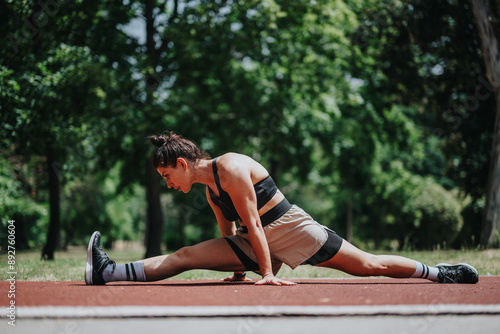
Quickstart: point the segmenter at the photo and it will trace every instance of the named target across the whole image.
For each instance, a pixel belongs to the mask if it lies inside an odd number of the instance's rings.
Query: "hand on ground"
[[[289,286],[296,285],[296,283],[278,278],[274,276],[270,275],[268,275],[263,278],[255,283],[255,285],[266,285]]]

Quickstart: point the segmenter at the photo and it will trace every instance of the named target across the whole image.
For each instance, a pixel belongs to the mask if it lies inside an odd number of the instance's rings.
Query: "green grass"
[[[80,281],[84,279],[84,271],[86,260],[86,249],[82,247],[66,251],[56,252],[54,261],[41,261],[40,256],[40,251],[33,251],[17,252],[15,261],[16,280],[21,281]],[[375,254],[388,254],[399,255],[417,260],[430,265],[434,265],[441,262],[454,263],[466,262],[476,267],[481,275],[500,275],[500,250],[482,250],[484,251],[474,250],[459,251],[449,250],[427,251],[385,252],[374,251]],[[301,266],[292,271],[288,266],[284,266],[278,276],[285,278],[334,278],[353,277],[339,271],[323,268],[307,266]],[[206,279],[220,279],[228,276],[228,273],[200,270],[193,270],[174,277],[173,279],[193,280]],[[118,263],[127,263],[141,259],[144,254],[144,250],[138,249],[136,250],[113,250],[108,252],[109,256]],[[3,252],[0,256],[0,279],[5,280],[9,278],[8,271],[7,254]],[[259,278],[255,273],[249,273],[250,278]]]

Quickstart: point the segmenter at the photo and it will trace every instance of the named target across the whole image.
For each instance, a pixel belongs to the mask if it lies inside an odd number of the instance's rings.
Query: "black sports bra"
[[[216,162],[217,158],[212,160],[212,167],[215,181],[219,194],[218,198],[209,186],[208,189],[212,202],[220,208],[225,218],[230,221],[241,220],[228,193],[223,190],[220,185],[220,180],[217,171],[218,171]],[[277,193],[278,189],[273,179],[268,174],[268,176],[255,184],[254,187],[257,199],[257,210],[263,207]],[[280,217],[272,217],[272,221]]]

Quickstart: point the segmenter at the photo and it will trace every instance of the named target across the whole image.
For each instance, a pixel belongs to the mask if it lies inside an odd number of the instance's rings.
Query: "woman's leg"
[[[174,276],[188,270],[197,269],[205,269],[230,272],[237,271],[244,271],[245,267],[238,258],[225,239],[213,239],[191,246],[182,248],[172,254],[149,258],[142,261],[147,282],[148,281],[154,281],[163,279]]]
[[[191,269],[207,269],[225,271],[243,271],[245,268],[225,239],[215,239],[203,242],[193,246],[182,248],[174,253],[169,255],[160,256],[130,263],[118,265],[108,257],[101,247],[101,235],[99,231],[95,231],[90,238],[87,254],[87,262],[85,272],[85,281],[87,285],[103,285],[108,282],[119,281],[152,281],[164,279],[178,274]]]
[[[386,276],[396,278],[423,278],[442,283],[465,283],[474,284],[478,282],[479,278],[477,270],[469,264],[463,263],[456,265],[440,264],[435,267],[430,267],[413,260],[399,256],[387,255],[374,255],[363,251],[357,248],[348,242],[343,240],[341,247],[337,253],[329,260],[317,265],[320,266],[341,270],[349,274],[359,276]]]
[[[337,254],[329,260],[319,264],[318,266],[341,270],[349,274],[357,276],[385,276],[397,278],[409,278],[415,273],[416,267],[416,262],[410,259],[399,256],[387,255],[374,255],[363,251],[357,248],[345,240],[343,240],[341,247]]]

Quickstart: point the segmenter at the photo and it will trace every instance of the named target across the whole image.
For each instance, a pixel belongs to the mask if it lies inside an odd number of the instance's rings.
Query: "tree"
[[[494,124],[494,136],[487,190],[487,198],[481,235],[481,244],[485,247],[496,246],[500,246],[500,32],[499,28],[500,12],[500,7],[498,2],[483,0],[473,0],[472,3],[481,41],[481,46],[485,64],[487,77],[494,89],[496,105],[496,116]]]
[[[223,2],[203,1],[193,6],[185,6],[183,16],[187,18],[179,22],[175,30],[177,34],[175,48],[179,56],[174,63],[178,69],[171,91],[170,104],[180,111],[176,123],[183,131],[195,138],[204,138],[216,152],[235,150],[246,152],[268,162],[271,174],[278,178],[285,166],[294,166],[298,175],[305,178],[311,169],[311,154],[317,137],[323,132],[325,140],[332,132],[334,120],[340,115],[339,105],[354,95],[346,77],[347,60],[351,54],[350,44],[345,32],[356,24],[354,16],[342,1],[332,1],[311,3],[304,1],[270,1]],[[193,121],[200,125],[193,128]]]
[[[153,93],[158,87],[161,82],[166,79],[166,73],[158,73],[158,67],[160,64],[160,60],[163,54],[161,65],[167,68],[172,54],[165,52],[169,49],[168,45],[172,37],[165,33],[160,35],[159,29],[165,29],[169,27],[178,16],[178,0],[173,1],[174,8],[167,19],[162,21],[160,15],[165,13],[168,1],[159,2],[152,0],[144,0],[144,15],[146,26],[145,64],[148,72],[145,77],[147,99],[146,104],[149,110],[149,117],[148,121],[152,125],[147,127],[152,132],[158,132],[157,128],[162,122],[161,108],[156,107],[156,101],[153,100]],[[146,247],[146,257],[156,256],[161,254],[161,244],[163,233],[163,214],[160,199],[160,183],[162,179],[153,166],[151,157],[149,157],[146,166],[146,181],[147,203],[148,207],[147,214]],[[161,40],[157,44],[157,39]]]
[[[203,1],[185,7],[174,31],[178,34],[173,43],[178,56],[173,63],[177,70],[168,102],[172,109],[180,111],[176,116],[176,129],[185,135],[196,140],[215,155],[232,150],[246,153],[263,163],[277,181],[289,182],[298,177],[305,183],[310,173],[315,170],[313,155],[318,145],[329,149],[345,135],[342,131],[344,125],[346,130],[365,116],[341,112],[341,106],[356,105],[358,96],[349,74],[349,62],[357,59],[347,35],[357,24],[355,17],[343,1],[308,2],[304,1],[262,1],[224,2]],[[329,154],[324,157],[329,162],[337,158]],[[343,122],[343,116],[353,120]]]
[[[0,127],[4,161],[30,161],[31,166],[49,163],[36,177],[38,202],[51,203],[53,218],[47,248],[53,250],[58,230],[71,229],[72,224],[96,224],[100,229],[111,224],[103,212],[84,220],[75,219],[98,197],[104,210],[114,191],[122,196],[145,189],[148,200],[146,245],[148,257],[160,253],[164,225],[168,226],[169,245],[177,247],[215,234],[213,219],[202,189],[194,188],[190,195],[160,195],[161,180],[150,164],[147,135],[169,129],[182,133],[215,156],[228,151],[245,152],[264,164],[291,200],[301,204],[328,225],[332,220],[353,233],[354,240],[371,240],[382,246],[387,238],[398,239],[403,248],[405,241],[392,232],[405,229],[406,237],[444,212],[452,213],[450,223],[454,229],[461,220],[456,214],[465,201],[463,234],[474,237],[485,198],[492,132],[495,84],[484,79],[486,68],[469,0],[381,1],[377,0],[327,1],[209,1],[181,2],[177,0],[86,1],[0,1],[1,42],[11,51],[0,54]],[[145,43],[125,33],[130,21],[143,20]],[[20,185],[8,187],[15,196],[29,193],[20,176]],[[102,184],[112,168],[115,187],[104,190]],[[41,210],[35,205],[25,210],[33,217],[40,217]],[[10,213],[21,207],[18,201],[6,201]],[[64,235],[78,241],[85,228]],[[62,202],[62,224],[57,228],[58,202]],[[446,200],[432,208],[433,196]],[[166,201],[169,209],[165,220],[161,207]],[[67,207],[70,199],[78,202],[75,209]],[[139,222],[144,212],[128,217]]]
[[[118,14],[128,10],[126,6],[115,7],[112,1],[85,3],[52,2],[48,5],[41,2],[2,2],[2,23],[6,33],[1,38],[5,45],[9,45],[12,52],[2,53],[2,86],[8,86],[7,94],[2,94],[2,139],[10,144],[18,154],[45,156],[47,165],[50,211],[50,220],[46,243],[42,251],[42,258],[53,259],[55,250],[59,244],[60,220],[60,195],[61,183],[68,168],[65,159],[69,154],[76,155],[79,141],[88,136],[87,127],[94,128],[100,124],[107,110],[106,106],[116,93],[117,84],[109,84],[114,71],[105,66],[115,62],[117,67],[126,63],[123,59],[102,57],[102,50],[109,50],[108,38],[115,42],[124,40],[117,29],[118,22],[127,21],[127,15]],[[110,11],[117,9],[113,19],[109,19],[105,4]]]
[[[145,244],[146,248],[145,258],[161,254],[161,244],[163,233],[163,214],[160,199],[160,190],[161,178],[153,167],[150,155],[145,153],[150,146],[145,146],[146,136],[154,133],[158,133],[164,130],[165,126],[162,113],[164,112],[159,103],[162,99],[158,96],[164,87],[164,83],[168,82],[171,74],[168,70],[168,64],[174,55],[171,50],[170,44],[172,37],[169,33],[170,26],[178,15],[178,0],[174,0],[172,10],[168,5],[169,1],[140,0],[131,2],[131,6],[134,10],[135,20],[143,20],[145,27],[141,33],[146,37],[143,45],[138,44],[134,57],[136,64],[133,69],[134,75],[140,78],[141,82],[135,90],[137,97],[137,104],[142,109],[135,111],[135,116],[130,119],[131,123],[125,126],[131,131],[132,144],[125,159],[121,173],[122,187],[127,187],[140,180],[145,186],[146,199],[147,203]],[[162,65],[165,70],[161,70]],[[137,129],[142,129],[138,133]]]
[[[484,63],[481,58],[481,50],[470,2],[465,0],[443,1],[366,1],[350,3],[360,22],[359,28],[353,36],[355,44],[359,46],[364,56],[359,66],[353,70],[354,75],[364,81],[361,89],[364,100],[371,104],[382,120],[378,131],[381,144],[398,144],[391,159],[403,162],[405,169],[417,175],[430,176],[448,191],[457,187],[459,199],[466,198],[469,204],[464,210],[465,218],[461,242],[472,246],[479,238],[481,204],[484,200],[489,154],[488,147],[493,137],[490,125],[493,121],[491,85],[484,83]],[[401,126],[386,117],[392,108],[413,111],[407,114],[413,124],[422,134],[418,136],[417,146],[405,137],[395,137]]]

